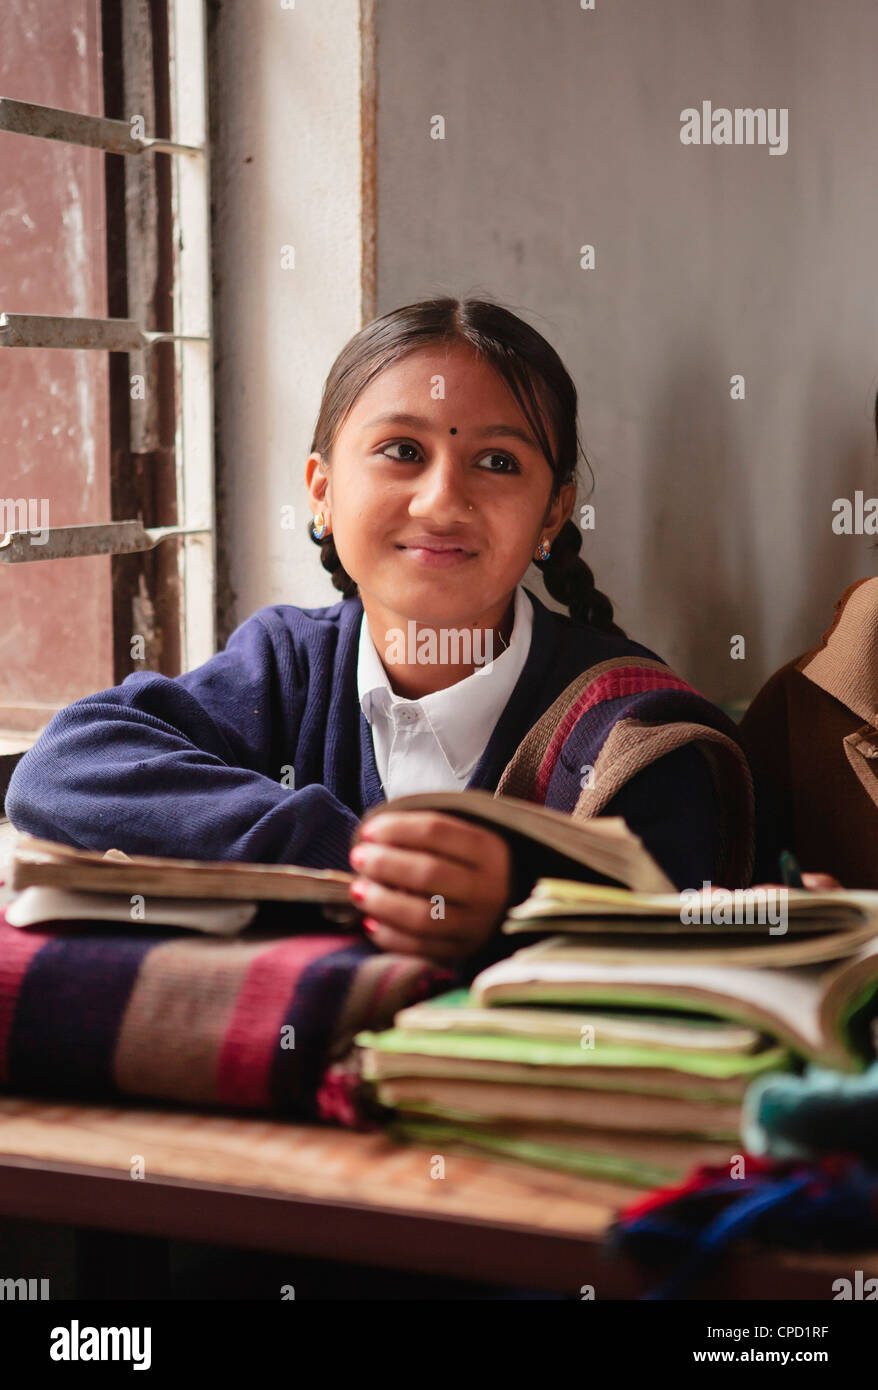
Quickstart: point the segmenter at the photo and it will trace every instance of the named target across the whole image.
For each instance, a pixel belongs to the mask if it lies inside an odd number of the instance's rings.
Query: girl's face
[[[315,513],[322,510],[344,569],[357,583],[368,617],[388,627],[398,618],[417,620],[426,625],[499,624],[541,538],[553,539],[573,509],[576,488],[567,483],[554,505],[549,502],[553,474],[527,421],[503,379],[466,344],[420,348],[383,371],[359,396],[336,436],[327,471],[318,452],[309,457],[305,474]],[[429,541],[452,543],[458,550],[437,555]]]

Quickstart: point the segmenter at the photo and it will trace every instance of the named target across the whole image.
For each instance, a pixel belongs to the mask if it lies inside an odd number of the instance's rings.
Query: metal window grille
[[[180,583],[180,657],[183,670],[199,665],[215,653],[215,540],[208,135],[207,128],[206,18],[203,0],[167,0],[167,50],[169,109],[174,140],[156,138],[137,129],[137,123],[0,98],[0,131],[88,146],[127,159],[168,159],[171,165],[172,277],[173,329],[159,332],[131,318],[86,319],[0,311],[0,347],[130,354],[128,363],[149,370],[150,357],[159,343],[173,343],[175,416],[174,437],[177,525],[148,526],[139,517],[121,516],[105,523],[44,528],[36,545],[32,529],[0,530],[0,563],[15,564],[91,555],[123,555],[152,549],[170,537],[180,537],[177,560]]]

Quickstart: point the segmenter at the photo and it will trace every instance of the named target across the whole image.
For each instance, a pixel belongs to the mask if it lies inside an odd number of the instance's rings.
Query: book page
[[[690,1008],[750,1023],[809,1054],[820,1054],[824,1043],[819,1016],[824,971],[817,967],[803,967],[782,972],[721,966],[619,965],[540,959],[540,946],[527,948],[479,973],[472,985],[473,999],[484,1005],[506,1001],[532,1004],[543,998],[572,1003],[654,1003],[667,1007]]]

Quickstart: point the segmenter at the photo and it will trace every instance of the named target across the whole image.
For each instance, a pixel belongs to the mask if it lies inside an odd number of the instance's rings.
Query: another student
[[[836,602],[834,619],[816,646],[782,666],[758,692],[741,722],[740,733],[758,779],[760,807],[760,827],[757,875],[775,879],[779,850],[792,849],[802,867],[819,873],[806,878],[807,885],[878,889],[878,578],[863,578],[850,585]],[[878,438],[878,401],[875,397],[875,430]]]
[[[622,815],[679,887],[750,882],[752,784],[731,721],[613,623],[613,609],[579,554],[583,535],[573,518],[578,457],[577,392],[557,353],[539,333],[498,304],[442,298],[399,308],[367,325],[343,348],[327,379],[305,476],[315,516],[311,534],[342,598],[328,607],[265,606],[241,624],[213,659],[174,679],[144,670],[59,712],[15,769],[6,800],[7,815],[22,830],[88,848],[357,869],[353,897],[377,946],[448,960],[469,957],[489,943],[510,902],[524,897],[537,874],[559,868],[550,852],[527,849],[456,815],[390,811],[371,820],[368,839],[357,834],[363,810],[407,791],[472,787],[524,796],[577,816]],[[488,645],[489,664],[463,653],[423,661],[424,644],[463,628]],[[552,611],[520,583],[532,560],[569,616]]]

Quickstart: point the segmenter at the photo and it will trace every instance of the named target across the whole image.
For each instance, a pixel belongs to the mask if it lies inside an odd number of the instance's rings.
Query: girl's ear
[[[324,501],[328,478],[322,456],[319,452],[314,452],[309,455],[306,465],[305,478],[306,484],[312,503],[319,507]]]
[[[551,505],[545,516],[543,527],[556,535],[571,516],[575,506],[577,489],[575,482],[569,482],[560,488],[558,497]]]

